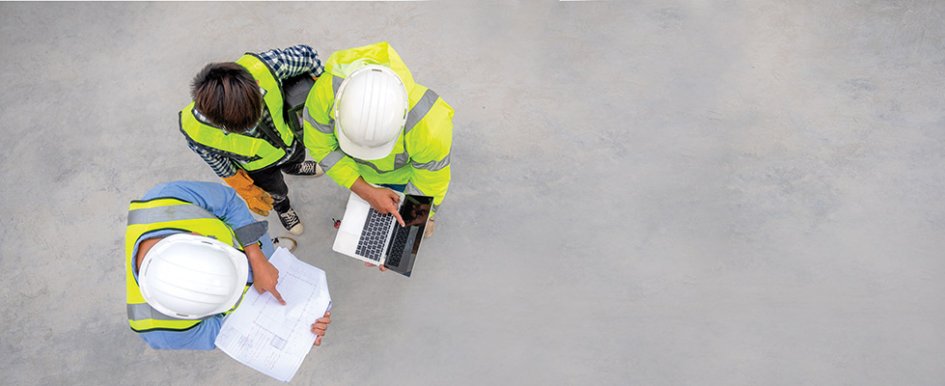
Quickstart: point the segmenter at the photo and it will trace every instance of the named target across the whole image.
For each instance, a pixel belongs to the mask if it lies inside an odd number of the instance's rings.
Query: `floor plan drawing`
[[[248,366],[284,382],[291,380],[314,343],[315,337],[310,330],[311,324],[328,310],[331,302],[324,271],[299,260],[285,249],[279,248],[269,261],[279,269],[278,289],[287,305],[282,305],[269,293],[260,294],[253,290],[247,292],[240,307],[228,316],[216,341],[217,347],[238,361]]]

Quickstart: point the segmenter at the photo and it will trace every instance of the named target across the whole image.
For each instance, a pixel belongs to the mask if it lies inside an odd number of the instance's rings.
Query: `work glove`
[[[245,170],[240,169],[234,176],[224,178],[224,181],[235,190],[240,197],[244,200],[251,211],[262,216],[268,216],[269,212],[272,208],[273,200],[270,194],[264,191],[260,187],[254,185],[254,182]]]

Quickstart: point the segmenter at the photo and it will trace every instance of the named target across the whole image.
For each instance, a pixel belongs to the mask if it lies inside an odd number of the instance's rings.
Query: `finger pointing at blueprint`
[[[215,342],[216,346],[233,358],[246,365],[281,381],[286,382],[290,381],[311,349],[316,337],[311,331],[311,324],[323,315],[330,306],[330,298],[324,271],[299,260],[284,248],[278,248],[269,261],[279,270],[278,289],[287,305],[282,305],[268,292],[261,294],[251,290],[247,291],[239,307],[227,317]]]

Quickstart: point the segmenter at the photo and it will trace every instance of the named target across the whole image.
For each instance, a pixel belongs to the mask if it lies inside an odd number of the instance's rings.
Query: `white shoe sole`
[[[278,247],[282,247],[288,249],[291,253],[297,248],[298,244],[296,240],[292,238],[284,236],[280,236],[275,239],[278,240]]]

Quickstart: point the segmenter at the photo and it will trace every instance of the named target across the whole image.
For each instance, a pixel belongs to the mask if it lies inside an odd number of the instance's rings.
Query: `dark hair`
[[[262,95],[256,81],[248,71],[238,64],[231,62],[225,63],[212,63],[207,65],[195,76],[192,86],[192,93],[196,109],[214,124],[222,126],[228,131],[243,132],[253,128],[260,118],[262,113]]]

